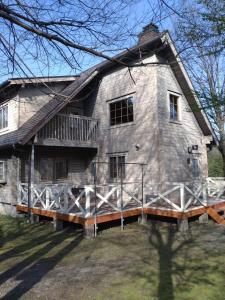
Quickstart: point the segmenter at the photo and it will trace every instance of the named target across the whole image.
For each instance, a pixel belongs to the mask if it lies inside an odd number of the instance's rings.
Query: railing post
[[[120,191],[121,189],[120,197],[121,201],[120,203],[121,219],[121,230],[125,229],[124,228],[124,224],[123,211],[123,172],[122,174],[123,170],[123,164],[121,161],[120,166]]]
[[[185,202],[184,187],[184,183],[180,183],[180,206],[182,213],[185,209]]]
[[[85,200],[86,198],[85,207],[85,216],[86,218],[90,216],[90,190],[89,188],[85,186]]]
[[[145,224],[147,220],[147,216],[144,212],[145,199],[144,196],[144,166],[142,163],[141,168],[141,195],[142,211],[140,218],[139,216],[140,220],[140,223],[144,224],[144,222]]]
[[[202,184],[202,195],[204,203],[207,205],[207,197],[208,199],[207,194],[207,182],[206,182]]]
[[[68,185],[65,185],[64,188],[64,212],[67,212],[69,204],[68,201],[68,189],[69,189]]]
[[[46,186],[46,205],[45,209],[48,210],[50,206],[50,194],[49,187]]]

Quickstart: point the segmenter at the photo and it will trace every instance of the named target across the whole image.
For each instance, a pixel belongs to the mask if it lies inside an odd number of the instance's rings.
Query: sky
[[[122,50],[135,44],[137,40],[137,34],[142,31],[142,27],[152,22],[153,22],[159,26],[159,30],[162,31],[167,29],[171,31],[173,28],[173,20],[174,14],[169,11],[162,13],[158,5],[158,0],[143,0],[139,1],[134,1],[133,5],[129,6],[125,13],[125,17],[127,18],[127,28],[129,28],[129,33],[126,40],[123,40],[123,44],[118,47]],[[103,59],[91,56],[85,53],[77,54],[77,58],[80,64],[80,66],[76,68],[72,68],[65,62],[55,60],[51,61],[49,68],[44,66],[42,59],[35,60],[27,55],[25,54],[30,50],[32,46],[24,46],[30,48],[24,50],[21,44],[17,53],[17,59],[21,67],[24,69],[27,76],[53,76],[72,75],[79,74],[83,70],[87,69],[101,61]],[[3,69],[4,61],[1,61],[2,69],[0,72],[0,82],[12,77],[25,77],[23,72],[16,70],[12,73],[7,70],[7,68]],[[107,55],[112,56],[117,53],[115,52],[106,52]],[[3,32],[0,31],[3,34],[7,37],[7,31]]]

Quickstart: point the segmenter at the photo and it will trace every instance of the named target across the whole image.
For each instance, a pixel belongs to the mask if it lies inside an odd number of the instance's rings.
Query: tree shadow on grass
[[[68,234],[70,233],[63,231],[59,233],[48,238],[41,241],[41,244],[45,244],[43,246],[20,262],[6,271],[0,275],[0,285],[11,278],[13,278],[21,282],[18,285],[10,291],[4,296],[0,299],[17,299],[24,295],[27,292],[36,284],[51,270],[68,254],[79,244],[83,237],[82,232]],[[64,247],[59,250],[52,256],[48,257],[48,253],[56,247],[60,247],[64,242],[66,243]],[[64,240],[69,238],[74,237],[69,243]]]
[[[174,300],[174,293],[173,280],[172,276],[174,272],[174,264],[173,260],[178,251],[182,249],[184,245],[186,245],[192,241],[190,238],[181,242],[174,248],[174,243],[176,239],[176,227],[172,224],[167,224],[167,226],[163,228],[157,223],[152,223],[150,229],[150,234],[149,241],[152,246],[157,250],[158,258],[158,269],[159,269],[157,294],[159,300]]]
[[[150,229],[150,235],[149,239],[150,245],[156,249],[158,257],[158,279],[157,296],[158,300],[174,300],[174,294],[175,288],[177,292],[190,294],[190,286],[197,286],[202,284],[207,287],[215,287],[215,282],[212,281],[209,275],[214,274],[218,271],[218,266],[209,263],[206,258],[208,254],[207,248],[204,248],[204,243],[201,247],[202,242],[196,246],[194,240],[200,237],[193,238],[190,231],[183,235],[176,230],[176,226],[173,224],[167,224],[166,226],[156,223],[152,223]],[[221,272],[220,276],[225,276]]]
[[[44,230],[43,234],[36,236],[37,232],[37,231],[32,230],[34,229],[34,225],[30,226],[31,225],[27,225],[30,230],[30,232],[34,237],[34,238],[22,243],[16,246],[15,246],[9,250],[4,252],[0,255],[0,263],[5,260],[10,259],[31,250],[37,246],[42,244],[53,240],[57,237],[58,233],[56,232],[51,232],[51,235],[47,234]],[[21,236],[21,233],[16,236],[7,237],[7,242],[15,240],[14,241]],[[39,224],[35,226],[38,231],[41,231],[42,229],[43,224],[39,223]],[[26,236],[25,232],[23,234]]]

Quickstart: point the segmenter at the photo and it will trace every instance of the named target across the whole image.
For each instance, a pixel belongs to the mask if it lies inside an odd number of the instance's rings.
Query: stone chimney
[[[157,27],[154,23],[151,23],[149,24],[144,27],[143,28],[142,32],[138,35],[138,44],[142,43],[155,37],[159,35],[160,31],[159,33],[158,25]]]

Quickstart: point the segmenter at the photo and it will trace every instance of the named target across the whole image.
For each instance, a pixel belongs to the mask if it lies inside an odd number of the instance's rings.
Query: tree
[[[223,160],[223,168],[225,177],[225,71],[224,67],[225,41],[225,2],[213,0],[200,0],[193,5],[187,6],[183,9],[182,18],[179,16],[176,24],[176,37],[181,55],[190,75],[195,88],[196,95],[200,101],[201,106],[191,108],[194,109],[203,109],[210,121],[218,139],[219,147]]]
[[[0,37],[0,61],[2,66],[1,70],[5,70],[6,74],[17,72],[23,76],[31,73],[34,65],[39,67],[41,71],[47,69],[48,72],[50,66],[58,64],[67,63],[73,70],[82,69],[81,65],[85,54],[106,59],[111,59],[110,55],[107,55],[104,48],[115,50],[127,40],[130,28],[127,16],[133,0],[36,0],[32,1],[28,0],[0,0],[0,24],[1,28]],[[31,68],[24,63],[24,58],[32,64]]]

